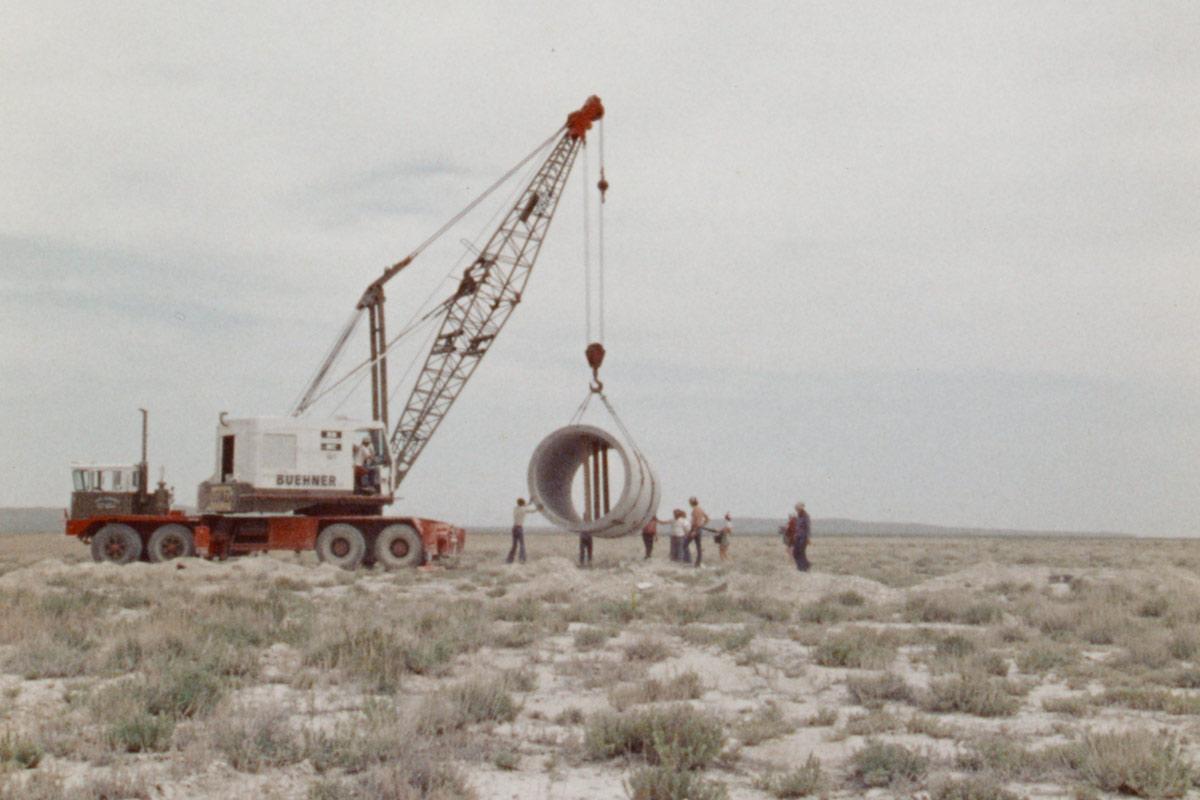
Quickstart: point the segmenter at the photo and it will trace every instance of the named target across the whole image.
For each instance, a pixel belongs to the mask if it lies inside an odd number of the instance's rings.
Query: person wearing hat
[[[811,522],[803,502],[797,502],[795,506],[795,533],[792,544],[792,554],[798,570],[805,572],[809,571],[811,565],[807,557],[806,552],[811,533]]]

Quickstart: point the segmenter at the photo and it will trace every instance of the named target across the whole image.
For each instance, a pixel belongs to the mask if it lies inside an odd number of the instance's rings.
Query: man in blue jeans
[[[792,543],[792,554],[798,570],[805,572],[809,571],[811,565],[806,556],[806,552],[809,541],[811,528],[810,519],[803,502],[797,502],[796,506],[795,531]]]
[[[506,563],[511,564],[519,552],[519,560],[523,565],[526,561],[526,553],[524,535],[524,521],[528,514],[540,512],[541,508],[538,504],[528,505],[524,498],[518,498],[513,511],[512,544],[511,548],[506,559]]]

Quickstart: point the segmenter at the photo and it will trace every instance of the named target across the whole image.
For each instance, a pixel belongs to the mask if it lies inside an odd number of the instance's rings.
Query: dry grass
[[[684,705],[670,707],[620,713],[601,712],[588,720],[584,747],[590,757],[599,760],[621,757],[639,757],[652,764],[661,764],[681,771],[705,767],[719,755],[725,743],[724,727],[719,719]]]
[[[814,648],[813,659],[816,664],[828,667],[840,667],[862,669],[879,669],[887,667],[895,658],[897,646],[893,637],[867,628],[845,630],[828,635]]]
[[[589,794],[575,778],[578,766],[603,796],[716,799],[753,791],[777,797],[860,796],[868,790],[940,800],[1011,800],[1024,783],[1044,785],[1060,795],[1173,797],[1193,790],[1194,724],[1200,707],[1200,569],[1200,542],[825,539],[814,544],[815,572],[797,576],[772,541],[738,538],[735,561],[698,572],[640,560],[640,541],[599,542],[596,569],[544,569],[551,557],[574,557],[574,542],[531,535],[527,566],[503,568],[504,537],[475,537],[457,568],[438,573],[328,573],[305,559],[251,559],[226,565],[188,564],[182,573],[146,567],[54,571],[29,581],[20,577],[43,553],[14,554],[11,537],[0,541],[0,798],[150,797],[214,778],[213,796],[260,796],[268,785],[282,798],[486,798],[501,779],[516,793]],[[49,550],[81,562],[86,554],[55,538]],[[1066,585],[1045,580],[1057,572],[1074,575]],[[812,747],[812,759],[801,766],[790,759]]]
[[[638,683],[622,685],[610,690],[608,700],[619,712],[634,705],[662,702],[669,702],[700,699],[704,691],[700,677],[696,672],[689,670],[663,680],[650,678]]]
[[[774,774],[756,781],[756,786],[777,798],[800,798],[823,794],[829,784],[828,777],[822,768],[820,760],[810,752],[805,764],[793,770]]]
[[[769,701],[748,717],[740,721],[734,729],[735,736],[746,746],[754,746],[766,741],[788,735],[794,732],[798,726],[796,722],[788,718],[777,703]]]
[[[863,788],[885,787],[902,787],[912,785],[923,779],[928,769],[928,758],[901,745],[883,742],[876,740],[869,740],[863,748],[855,752],[851,759],[851,774],[854,781]]]

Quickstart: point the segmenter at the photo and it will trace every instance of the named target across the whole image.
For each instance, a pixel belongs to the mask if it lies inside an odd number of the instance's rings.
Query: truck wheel
[[[351,524],[337,523],[328,526],[318,534],[316,542],[316,552],[320,561],[351,570],[356,569],[362,562],[366,552],[366,543],[362,533]]]
[[[374,550],[375,560],[386,569],[391,570],[419,566],[424,562],[424,550],[421,537],[412,526],[405,524],[393,524],[381,530],[376,538]]]
[[[91,551],[94,562],[111,562],[119,564],[126,564],[139,559],[143,549],[141,537],[131,526],[118,523],[109,523],[100,528],[93,537],[91,543]]]
[[[156,563],[182,557],[189,557],[194,555],[194,538],[190,529],[183,525],[175,523],[170,523],[162,526],[155,530],[149,539],[146,550],[150,561]]]

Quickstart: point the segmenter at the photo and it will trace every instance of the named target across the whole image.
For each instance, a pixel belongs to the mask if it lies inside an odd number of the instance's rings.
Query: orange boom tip
[[[599,96],[591,95],[581,108],[569,114],[566,123],[567,130],[572,138],[581,139],[585,138],[586,133],[592,126],[593,122],[602,118],[604,114],[604,108]]]

